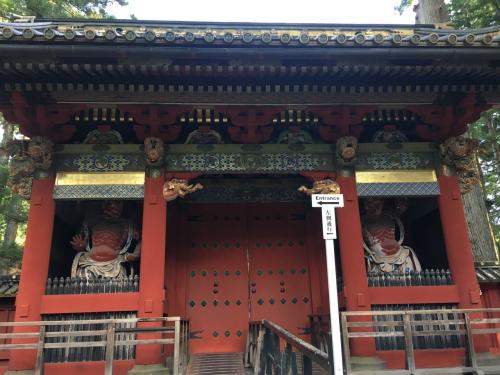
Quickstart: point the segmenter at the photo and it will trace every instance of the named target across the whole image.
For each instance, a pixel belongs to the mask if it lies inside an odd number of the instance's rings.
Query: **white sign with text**
[[[330,208],[339,207],[343,207],[344,203],[343,194],[314,194],[311,196],[312,200],[312,207],[332,207]]]

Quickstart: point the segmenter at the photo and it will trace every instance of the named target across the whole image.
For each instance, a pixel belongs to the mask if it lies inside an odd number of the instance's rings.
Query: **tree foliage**
[[[395,10],[399,12],[401,14],[409,7],[413,5],[413,0],[401,0],[399,4],[396,7],[395,5]]]
[[[500,21],[500,0],[452,0],[447,3],[447,7],[450,14],[451,22],[454,27],[458,29],[469,28],[481,28],[498,25]],[[405,9],[413,5],[417,1],[413,0],[400,0],[400,2],[395,8],[401,15]]]
[[[121,5],[127,5],[127,0],[37,0],[0,0],[0,16],[8,19],[13,14],[25,16],[34,16],[40,18],[100,18],[109,17],[106,12],[106,8],[113,3],[117,3]]]
[[[17,268],[20,263],[22,255],[22,243],[24,240],[25,230],[25,226],[27,219],[27,202],[22,202],[19,197],[11,192],[6,186],[8,175],[8,168],[7,163],[4,159],[0,165],[0,268],[1,274],[13,268]],[[9,230],[14,230],[14,235],[8,235]]]
[[[500,21],[500,0],[452,0],[448,5],[449,10],[452,23],[457,28],[480,28],[499,25]]]

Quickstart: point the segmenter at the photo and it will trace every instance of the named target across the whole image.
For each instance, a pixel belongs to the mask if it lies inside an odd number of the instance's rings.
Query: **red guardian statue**
[[[405,232],[400,216],[401,212],[406,209],[406,202],[402,201],[397,201],[397,206],[395,211],[384,210],[384,200],[377,198],[369,198],[364,200],[365,214],[362,219],[363,242],[368,268],[368,272],[421,271],[421,265],[413,249],[403,244]],[[396,225],[399,231],[399,239],[396,239]]]
[[[140,248],[139,235],[133,226],[132,221],[122,218],[123,202],[111,200],[102,203],[102,214],[91,217],[84,222],[81,233],[75,235],[70,243],[73,248],[78,252],[73,261],[71,272],[71,277],[92,278],[102,277],[105,278],[120,278],[127,277],[127,271],[123,264],[138,259],[140,255]],[[134,239],[137,243],[132,253],[128,251]]]

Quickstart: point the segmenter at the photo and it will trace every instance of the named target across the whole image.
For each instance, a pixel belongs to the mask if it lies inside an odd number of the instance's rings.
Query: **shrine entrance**
[[[193,204],[188,207],[186,235],[181,251],[186,251],[187,258],[186,307],[187,316],[190,320],[190,328],[201,339],[193,339],[190,344],[192,353],[211,352],[244,352],[249,322],[264,319],[271,320],[284,327],[294,334],[306,339],[304,332],[311,310],[310,282],[308,260],[307,227],[305,223],[306,205],[301,203],[248,203],[244,204]]]

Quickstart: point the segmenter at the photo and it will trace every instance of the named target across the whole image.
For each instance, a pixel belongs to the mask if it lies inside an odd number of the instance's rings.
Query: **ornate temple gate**
[[[186,312],[193,332],[200,331],[198,335],[201,339],[191,340],[191,352],[244,352],[249,321],[265,319],[271,320],[290,330],[293,334],[303,334],[311,311],[311,302],[305,219],[305,204],[249,204],[192,204],[188,210],[187,228],[182,231],[187,235],[181,250],[187,252]]]

